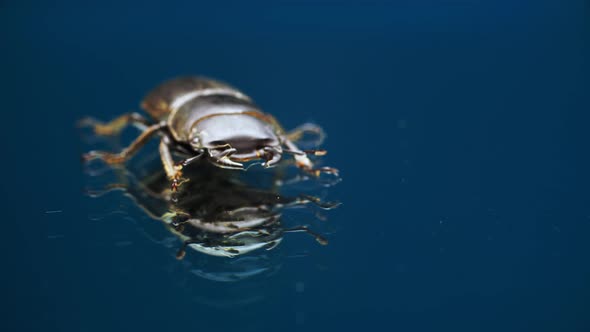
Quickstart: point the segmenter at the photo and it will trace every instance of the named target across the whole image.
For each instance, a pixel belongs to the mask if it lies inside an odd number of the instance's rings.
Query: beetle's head
[[[273,167],[280,161],[283,152],[281,142],[270,126],[256,118],[248,115],[232,115],[220,115],[201,120],[195,126],[191,132],[190,143],[194,150],[206,150],[210,161],[221,168],[244,169],[243,162],[258,160],[263,160],[263,167]]]

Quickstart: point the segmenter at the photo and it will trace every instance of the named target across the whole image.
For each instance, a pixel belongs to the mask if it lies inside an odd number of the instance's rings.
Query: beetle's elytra
[[[297,167],[318,177],[321,173],[337,174],[337,170],[329,167],[315,168],[307,154],[322,155],[326,152],[322,150],[301,151],[295,143],[306,132],[312,132],[321,136],[323,132],[320,127],[310,124],[306,124],[287,134],[272,115],[262,112],[246,94],[224,83],[200,77],[181,77],[164,82],[148,93],[140,105],[150,116],[150,120],[137,113],[124,114],[105,124],[89,117],[81,121],[81,125],[92,127],[98,135],[115,135],[128,125],[134,125],[142,130],[140,136],[120,153],[110,153],[99,151],[92,151],[84,155],[84,160],[100,159],[109,164],[123,163],[139,150],[148,140],[156,135],[161,137],[159,151],[164,168],[175,190],[182,182],[182,169],[190,163],[201,158],[205,158],[218,167],[245,170],[243,162],[262,160],[264,168],[275,166],[281,159],[284,153],[293,154]],[[186,155],[186,159],[176,163],[171,155],[173,151]]]

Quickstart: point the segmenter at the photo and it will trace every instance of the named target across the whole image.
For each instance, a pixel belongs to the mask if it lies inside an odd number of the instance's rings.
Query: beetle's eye
[[[191,141],[191,144],[194,145],[199,145],[200,141],[198,137],[194,137]]]

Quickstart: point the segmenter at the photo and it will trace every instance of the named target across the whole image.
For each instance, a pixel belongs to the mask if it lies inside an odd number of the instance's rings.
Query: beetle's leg
[[[317,125],[310,123],[306,123],[299,126],[291,131],[285,135],[287,138],[293,142],[299,141],[305,134],[309,133],[318,136],[309,144],[312,146],[318,146],[322,144],[325,138],[325,133],[321,127]]]
[[[283,137],[284,144],[287,148],[285,151],[293,154],[297,167],[314,176],[319,177],[322,173],[327,174],[338,176],[338,170],[334,168],[328,167],[314,168],[312,163],[305,152],[301,150],[290,140],[286,137]],[[323,152],[319,154],[321,155],[325,154],[325,151],[317,150]]]
[[[182,177],[183,173],[182,172],[183,168],[191,162],[201,157],[202,154],[197,155],[184,160],[178,163],[175,163],[170,148],[171,141],[169,137],[164,136],[161,141],[159,146],[159,150],[162,163],[167,177],[171,182],[171,187],[173,191],[176,191],[180,185],[188,181],[188,179]]]
[[[150,126],[150,122],[137,112],[122,115],[114,119],[109,122],[105,123],[90,117],[83,118],[76,124],[80,127],[91,127],[96,135],[109,136],[115,135],[119,133],[127,126],[131,124],[137,126],[141,131],[146,130]]]
[[[133,141],[129,146],[119,153],[111,153],[100,151],[91,151],[83,155],[83,160],[88,161],[96,159],[100,159],[109,164],[117,164],[122,163],[126,161],[132,157],[142,146],[146,144],[149,139],[154,135],[159,132],[167,125],[162,122],[148,127],[142,132],[140,136]]]
[[[171,141],[168,136],[164,136],[161,141],[159,146],[159,150],[162,162],[167,176],[172,182],[172,190],[176,191],[181,184],[190,180],[182,177],[182,172],[183,168],[187,166],[193,162],[199,159],[204,155],[203,151],[196,151],[197,154],[181,161],[177,163],[174,162],[170,149]]]
[[[165,136],[161,140],[159,146],[159,151],[161,160],[166,174],[168,179],[172,182],[172,189],[175,190],[177,189],[181,182],[182,172],[182,167],[176,166],[169,146],[170,145],[169,138]]]
[[[325,156],[327,153],[327,151],[323,149],[314,149],[298,150],[294,151],[294,150],[285,149],[282,151],[295,155],[308,155],[321,156]]]
[[[209,156],[209,160],[214,164],[222,168],[244,170],[244,165],[240,163],[234,161],[229,157],[237,151],[234,147],[233,149],[229,144],[211,149],[208,149]]]
[[[316,241],[322,245],[326,245],[328,244],[328,240],[319,234],[312,231],[306,226],[299,226],[295,227],[286,229],[283,230],[284,233],[293,232],[305,232],[313,237]]]

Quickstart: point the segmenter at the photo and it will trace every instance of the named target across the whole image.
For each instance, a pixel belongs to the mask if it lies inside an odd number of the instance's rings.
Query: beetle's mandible
[[[290,133],[285,132],[273,116],[262,112],[246,94],[224,83],[202,77],[181,77],[164,82],[148,93],[140,105],[148,113],[150,120],[137,113],[124,114],[107,123],[103,123],[91,118],[83,119],[79,124],[92,127],[95,133],[101,135],[115,135],[128,125],[133,125],[139,128],[142,132],[137,139],[119,153],[111,153],[99,151],[91,151],[83,156],[84,160],[100,159],[109,164],[123,163],[133,156],[147,141],[156,135],[160,135],[159,151],[164,168],[174,190],[183,182],[182,169],[195,160],[205,158],[218,167],[245,170],[243,162],[262,160],[263,167],[273,167],[280,161],[284,153],[293,154],[296,166],[308,173],[318,176],[322,173],[337,174],[337,170],[329,167],[315,168],[307,154],[320,155],[326,154],[324,150],[309,150],[303,151],[294,143],[308,131],[323,138],[322,128],[312,124],[304,124]],[[179,162],[174,161],[172,151],[185,155],[186,159]]]

